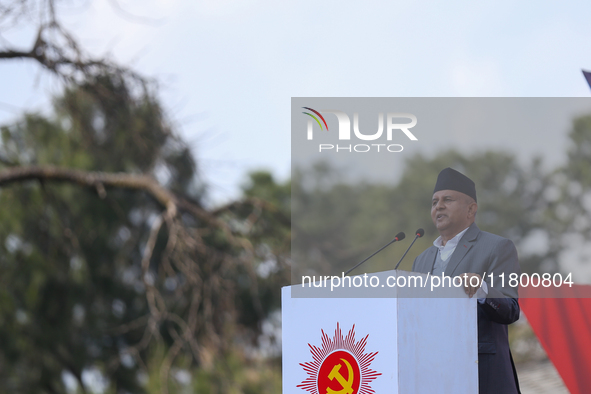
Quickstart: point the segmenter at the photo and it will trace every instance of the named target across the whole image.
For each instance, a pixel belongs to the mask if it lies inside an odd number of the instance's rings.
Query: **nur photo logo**
[[[381,152],[390,152],[394,153],[403,151],[403,145],[396,143],[389,143],[395,139],[397,140],[403,135],[411,141],[415,141],[419,139],[409,130],[417,125],[417,117],[409,113],[388,112],[384,117],[383,111],[377,114],[378,130],[372,133],[362,132],[360,128],[360,119],[358,111],[353,113],[353,125],[351,129],[351,119],[345,112],[338,110],[317,110],[310,107],[301,107],[307,111],[301,112],[307,116],[307,140],[314,141],[314,128],[318,129],[322,132],[329,132],[329,127],[324,115],[331,114],[335,116],[338,123],[338,131],[329,136],[336,143],[322,143],[318,145],[319,152],[350,152],[356,152],[363,153],[372,151]],[[339,142],[353,140],[364,141],[376,141],[375,143],[345,144]]]

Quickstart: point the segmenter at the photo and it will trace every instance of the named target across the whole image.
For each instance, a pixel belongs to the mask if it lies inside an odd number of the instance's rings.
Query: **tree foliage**
[[[64,80],[64,92],[54,100],[51,116],[30,113],[1,129],[0,161],[1,215],[0,300],[0,392],[66,393],[66,382],[76,381],[80,393],[90,389],[86,376],[92,373],[105,379],[108,392],[181,392],[190,384],[198,392],[228,392],[273,387],[277,379],[240,379],[247,359],[253,360],[263,340],[275,341],[273,329],[265,329],[278,307],[279,284],[284,282],[289,241],[289,185],[282,187],[259,173],[245,189],[245,199],[211,211],[200,204],[205,190],[199,179],[197,163],[188,146],[176,134],[157,99],[157,86],[143,77],[106,59],[94,59],[83,52],[72,35],[61,25],[54,9],[58,1],[48,0],[3,1],[0,27],[2,31],[16,24],[36,23],[37,37],[30,49],[6,48],[0,51],[0,60],[32,60]],[[277,204],[254,197],[258,191],[275,189]],[[183,373],[193,377],[192,383],[178,377]],[[270,376],[276,376],[276,367],[268,365]]]

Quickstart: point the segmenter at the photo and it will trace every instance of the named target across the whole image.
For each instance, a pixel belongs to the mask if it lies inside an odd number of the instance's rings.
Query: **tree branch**
[[[162,186],[152,177],[142,174],[94,172],[48,165],[43,166],[22,166],[7,168],[0,172],[0,187],[16,182],[31,180],[45,181],[68,182],[95,189],[102,199],[106,194],[105,187],[111,187],[143,191],[149,194],[167,210],[164,219],[175,218],[179,209],[189,212],[213,227],[221,230],[232,245],[252,252],[253,248],[249,241],[243,238],[236,238],[227,224],[215,216],[193,203],[178,197]]]
[[[19,51],[13,50],[6,50],[8,51],[4,51],[0,52],[0,59],[6,59],[25,58],[35,58],[34,54],[30,52]]]
[[[291,226],[291,219],[287,217],[281,212],[279,208],[272,203],[261,199],[256,197],[250,197],[240,200],[234,201],[227,204],[214,209],[211,213],[216,216],[220,215],[227,212],[247,206],[251,206],[258,207],[274,214],[276,219],[286,226]]]
[[[59,167],[49,165],[47,166],[23,166],[10,168],[0,171],[0,186],[7,185],[11,183],[29,180],[49,181],[68,182],[100,190],[105,187],[113,187],[136,190],[141,190],[147,192],[158,202],[165,207],[169,216],[174,217],[177,212],[177,198],[169,191],[163,187],[154,179],[146,175],[139,174],[90,172],[74,169]]]
[[[93,76],[114,72],[127,75],[137,80],[144,80],[132,71],[115,65],[107,60],[91,58],[80,49],[77,42],[70,33],[63,28],[56,20],[52,19],[47,23],[39,26],[36,39],[29,51],[13,49],[8,48],[0,51],[0,59],[33,59],[48,70],[70,82],[81,82]]]
[[[245,238],[236,238],[227,224],[212,214],[193,203],[178,197],[162,186],[153,177],[141,174],[95,172],[47,165],[42,166],[22,166],[6,168],[0,172],[0,187],[16,182],[31,180],[45,181],[68,182],[95,189],[102,199],[106,194],[105,187],[111,187],[143,191],[149,194],[166,209],[165,219],[176,217],[179,209],[189,212],[213,227],[221,230],[232,245],[252,251],[252,245]]]

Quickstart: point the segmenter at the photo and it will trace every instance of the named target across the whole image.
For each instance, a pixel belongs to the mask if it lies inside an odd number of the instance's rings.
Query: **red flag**
[[[520,298],[519,302],[534,332],[568,388],[571,394],[584,394],[590,392],[591,382],[591,300],[589,296],[591,292],[591,286],[581,285],[574,285],[570,287],[562,286],[558,288],[535,288],[529,287],[523,290],[523,295],[527,294],[527,298]]]

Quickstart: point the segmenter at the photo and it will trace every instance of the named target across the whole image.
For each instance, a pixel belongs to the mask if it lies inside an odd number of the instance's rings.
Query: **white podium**
[[[380,284],[374,287],[335,288],[310,286],[307,282],[302,293],[301,284],[282,288],[282,336],[283,394],[290,394],[424,394],[478,394],[478,352],[476,299],[470,299],[460,287],[391,287],[398,277],[410,280],[410,276],[419,276],[426,279],[427,275],[402,271],[387,271],[370,275],[378,277]]]

